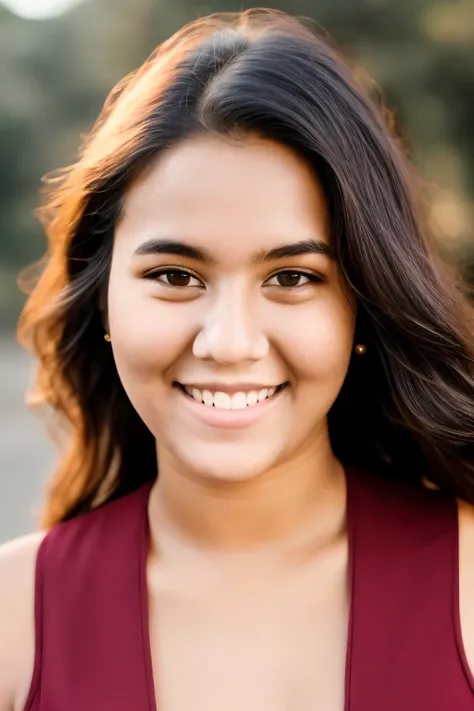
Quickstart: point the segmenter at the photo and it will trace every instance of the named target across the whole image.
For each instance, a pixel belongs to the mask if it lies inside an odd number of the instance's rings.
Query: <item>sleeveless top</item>
[[[349,572],[351,600],[347,650],[344,711],[418,711],[422,709],[468,711],[474,710],[474,683],[462,645],[459,609],[458,530],[456,502],[434,491],[379,479],[361,472],[347,471],[347,515],[349,546]],[[25,711],[156,711],[148,622],[146,567],[148,548],[148,525],[147,506],[151,483],[126,496],[53,528],[42,541],[37,557],[35,603],[35,664]]]

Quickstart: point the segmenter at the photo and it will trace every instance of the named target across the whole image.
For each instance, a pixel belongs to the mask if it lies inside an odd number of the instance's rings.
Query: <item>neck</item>
[[[310,527],[312,539],[329,540],[341,534],[345,521],[345,477],[343,467],[333,454],[329,445],[320,444],[311,451],[300,454],[252,480],[240,482],[209,481],[185,475],[165,456],[160,458],[160,475],[150,495],[149,512],[152,542],[167,534],[184,544],[185,549],[193,548],[210,552],[255,550],[262,546],[279,547]]]

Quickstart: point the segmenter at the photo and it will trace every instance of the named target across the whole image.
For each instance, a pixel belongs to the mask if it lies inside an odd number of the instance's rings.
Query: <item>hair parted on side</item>
[[[110,346],[103,340],[105,301],[114,234],[127,187],[160,152],[195,135],[210,133],[241,141],[253,133],[288,145],[310,162],[323,185],[329,205],[334,245],[341,271],[358,301],[356,342],[368,345],[364,358],[353,357],[341,391],[329,414],[329,431],[334,452],[344,464],[369,468],[382,475],[421,482],[424,477],[474,504],[474,355],[472,306],[455,271],[444,266],[428,233],[409,164],[381,109],[358,84],[344,60],[305,22],[274,10],[258,9],[215,15],[189,23],[158,48],[140,69],[126,77],[112,90],[95,125],[81,147],[77,162],[51,180],[48,201],[40,212],[49,243],[45,265],[20,318],[19,339],[39,360],[34,401],[49,406],[66,426],[68,446],[51,483],[43,522],[48,527],[130,492],[157,475],[155,440],[128,400],[119,378]]]

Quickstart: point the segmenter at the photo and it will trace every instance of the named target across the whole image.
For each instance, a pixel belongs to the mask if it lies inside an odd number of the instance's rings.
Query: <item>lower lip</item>
[[[273,408],[287,388],[285,387],[270,398],[251,406],[244,408],[235,410],[231,410],[222,409],[200,403],[177,387],[180,393],[192,411],[199,416],[202,421],[211,426],[222,428],[242,428],[250,426],[256,422]]]

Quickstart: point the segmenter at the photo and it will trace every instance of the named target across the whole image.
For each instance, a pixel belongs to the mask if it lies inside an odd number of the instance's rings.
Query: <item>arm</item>
[[[44,533],[36,533],[10,542],[0,547],[0,711],[21,711],[26,701],[34,664],[34,590],[36,555]]]
[[[465,502],[459,502],[458,508],[459,514],[459,564],[460,586],[460,613],[463,642],[466,655],[472,673],[474,674],[474,506],[470,505]]]

